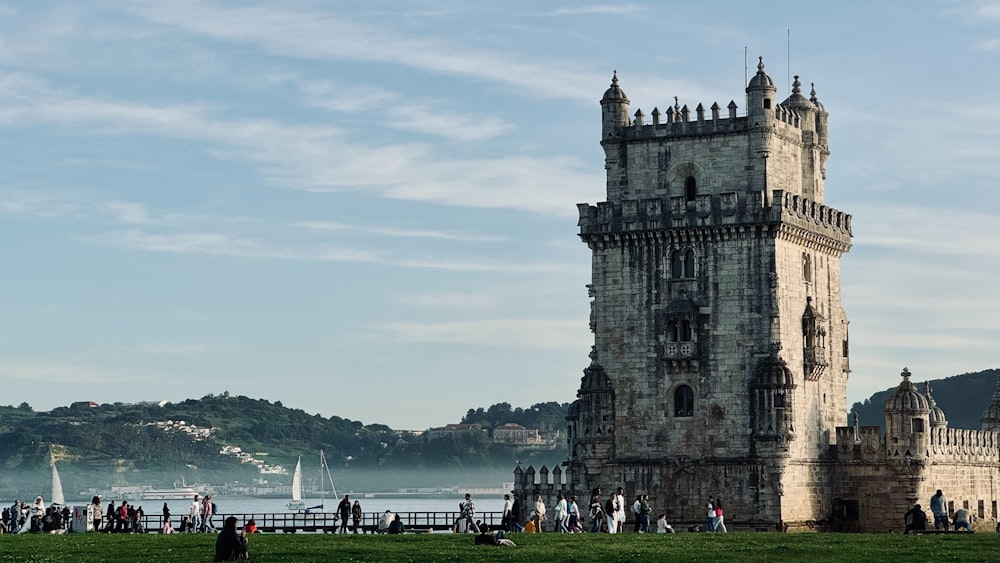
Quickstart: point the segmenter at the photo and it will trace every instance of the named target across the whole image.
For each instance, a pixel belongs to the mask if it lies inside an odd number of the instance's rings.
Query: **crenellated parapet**
[[[764,226],[785,228],[784,237],[797,237],[809,246],[825,246],[839,252],[845,252],[850,248],[851,230],[851,216],[835,209],[799,196],[775,190],[773,200],[768,203],[760,192],[728,192],[698,195],[694,202],[686,201],[684,197],[653,198],[615,202],[601,202],[596,205],[578,204],[580,235],[585,241],[599,240],[603,237],[674,231],[677,236],[690,236],[692,231],[713,228]]]
[[[998,445],[998,436],[997,432],[954,428],[937,428],[931,430],[929,452],[933,460],[941,462],[958,461],[997,462],[1000,458],[1000,445]]]

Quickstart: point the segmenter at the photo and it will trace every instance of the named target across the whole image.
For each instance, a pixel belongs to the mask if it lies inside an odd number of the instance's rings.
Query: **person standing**
[[[634,501],[631,506],[631,510],[634,519],[634,523],[633,532],[639,533],[641,529],[641,523],[640,512],[642,499],[642,495],[637,495]]]
[[[172,527],[171,520],[171,515],[170,510],[167,503],[164,501],[162,509],[162,520],[163,518],[162,524],[165,529],[168,525]]]
[[[646,533],[649,531],[651,507],[649,506],[648,495],[642,495],[641,497],[638,517],[640,521],[639,533]]]
[[[599,533],[604,519],[604,512],[601,505],[600,493],[599,489],[595,489],[595,491],[592,495],[589,506],[589,516],[591,524],[590,529],[590,533]]]
[[[512,502],[509,494],[504,494],[504,501],[501,525],[503,530],[508,531],[512,531],[511,524],[513,503]]]
[[[212,522],[212,518],[214,513],[214,504],[211,499],[212,499],[211,495],[206,495],[203,500],[201,511],[201,515],[202,519],[201,526],[202,531],[216,531]]]
[[[514,532],[519,532],[523,530],[520,520],[522,512],[522,504],[520,499],[515,492],[512,499],[510,527],[507,531]]]
[[[555,509],[555,513],[556,531],[559,533],[563,533],[568,532],[567,522],[568,518],[567,507],[567,503],[564,495],[561,491],[558,495],[558,500]]]
[[[351,516],[351,512],[352,506],[348,495],[345,495],[338,505],[338,510],[340,521],[340,530],[342,534],[346,534],[348,530],[348,522]]]
[[[938,489],[934,495],[930,499],[930,508],[934,518],[934,529],[937,530],[941,529],[945,530],[949,530],[948,512],[946,500],[941,489]]]
[[[189,515],[188,532],[194,532],[199,530],[201,526],[201,504],[199,495],[195,494],[192,502],[189,508]]]
[[[624,528],[624,524],[626,520],[626,501],[624,495],[624,491],[622,487],[618,487],[615,495],[616,501],[616,507],[615,509],[617,533],[622,533]]]
[[[546,513],[545,505],[541,495],[536,495],[535,506],[532,515],[532,522],[534,525],[534,533],[542,533],[542,520],[544,520]]]
[[[578,533],[583,531],[580,523],[580,513],[578,504],[575,496],[571,496],[567,502],[568,522],[568,528],[570,533]]]
[[[88,523],[91,527],[90,530],[97,532],[101,531],[102,513],[101,500],[99,496],[93,496],[91,503],[88,507]]]
[[[475,518],[475,505],[471,498],[471,494],[467,493],[465,495],[465,501],[462,505],[461,511],[461,515],[464,519],[466,526],[466,531],[470,530],[476,533],[479,531],[475,523],[474,516]]]
[[[617,496],[613,492],[607,500],[605,504],[605,510],[604,510],[607,522],[608,533],[615,534],[618,532],[617,507]]]
[[[351,513],[353,521],[353,533],[357,534],[360,527],[363,515],[362,508],[358,500],[355,500],[353,504],[351,509]]]
[[[715,522],[716,514],[714,504],[712,499],[710,498],[707,505],[705,531],[710,532],[714,531],[715,527]]]
[[[718,532],[727,533],[726,527],[724,523],[723,506],[720,498],[717,498],[714,504],[715,514],[715,526],[714,531]]]

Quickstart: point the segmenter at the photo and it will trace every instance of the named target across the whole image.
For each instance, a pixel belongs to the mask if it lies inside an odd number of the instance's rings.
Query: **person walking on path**
[[[344,534],[348,533],[348,525],[351,515],[351,503],[348,495],[345,495],[338,505],[337,512],[338,510],[340,521],[340,532]]]
[[[195,494],[192,502],[189,508],[189,517],[188,532],[194,532],[199,531],[201,524],[201,504],[199,495]]]
[[[714,531],[718,532],[727,533],[727,530],[724,521],[723,508],[722,503],[720,498],[717,498],[714,503],[715,515],[715,526]]]
[[[462,505],[461,512],[461,516],[464,520],[466,525],[466,531],[472,531],[476,533],[479,531],[474,520],[475,514],[475,505],[471,498],[471,494],[467,493],[465,495],[465,501]]]
[[[616,523],[617,533],[622,533],[624,528],[624,524],[626,520],[626,501],[624,495],[624,490],[622,487],[618,487],[615,494],[616,500]]]
[[[568,519],[567,502],[563,493],[561,491],[558,495],[558,501],[555,508],[555,515],[556,531],[559,533],[564,533],[568,532],[567,523]]]
[[[360,527],[363,515],[362,508],[358,500],[355,500],[351,508],[351,514],[353,521],[353,533],[357,534]]]

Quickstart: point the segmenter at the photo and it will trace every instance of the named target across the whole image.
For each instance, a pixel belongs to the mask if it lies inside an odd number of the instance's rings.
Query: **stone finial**
[[[901,377],[908,383],[911,376],[911,372],[907,369],[909,368],[904,367],[901,373]]]
[[[654,107],[654,109],[651,114],[653,119],[653,124],[656,125],[660,124],[660,118],[661,114],[658,109],[658,105],[657,107]]]
[[[758,74],[763,74],[764,72],[764,68],[763,57],[759,55],[759,61],[757,67],[758,71],[757,69]]]
[[[818,100],[816,92],[814,83],[811,83],[810,100],[811,102],[816,103]]]
[[[613,87],[618,86],[618,82],[617,73],[616,69],[614,70],[613,71],[613,77],[611,83],[611,87]]]
[[[795,75],[792,87],[792,93],[795,94],[800,94],[801,92],[801,83],[799,79],[799,75]]]

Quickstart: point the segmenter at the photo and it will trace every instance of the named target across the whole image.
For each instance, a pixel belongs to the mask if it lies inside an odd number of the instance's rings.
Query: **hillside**
[[[988,406],[996,388],[997,380],[1000,375],[1000,369],[990,369],[978,372],[968,373],[930,381],[932,396],[945,415],[951,428],[979,429],[981,417]],[[859,414],[859,425],[878,425],[884,427],[884,408],[887,401],[896,388],[891,388],[874,394],[863,402],[855,402],[850,412]],[[915,381],[920,391],[924,389],[923,381]]]
[[[394,430],[383,424],[367,424],[334,416],[327,418],[260,399],[221,394],[175,403],[75,405],[35,413],[28,404],[0,408],[0,498],[32,495],[47,487],[49,452],[56,454],[66,492],[128,484],[146,484],[164,488],[181,483],[248,483],[262,476],[254,462],[291,467],[300,454],[305,462],[323,449],[341,484],[364,490],[391,490],[404,486],[495,486],[510,479],[516,462],[553,465],[565,458],[564,448],[540,450],[493,443],[485,430],[431,440],[428,434]],[[508,422],[536,424],[561,429],[565,424],[566,404],[546,403],[518,410],[505,403],[488,410],[509,414]],[[266,475],[273,483],[289,481],[288,475]],[[487,412],[482,407],[468,412]]]

